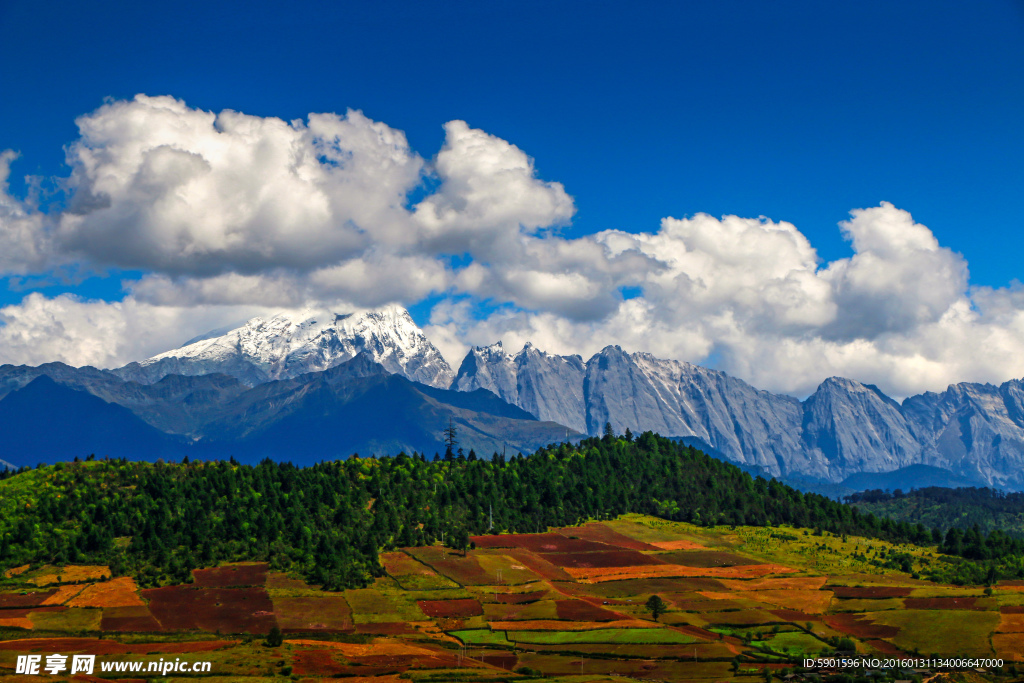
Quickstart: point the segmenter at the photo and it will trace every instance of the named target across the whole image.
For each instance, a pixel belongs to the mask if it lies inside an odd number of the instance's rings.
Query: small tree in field
[[[657,621],[659,617],[667,611],[668,606],[660,596],[656,595],[652,595],[647,601],[645,605],[646,609],[651,613],[655,621]]]

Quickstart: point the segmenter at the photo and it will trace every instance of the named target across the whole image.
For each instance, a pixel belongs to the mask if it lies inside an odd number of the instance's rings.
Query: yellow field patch
[[[992,645],[997,656],[1012,661],[1024,661],[1024,633],[997,633],[992,635]]]
[[[699,543],[687,540],[678,540],[674,541],[647,542],[651,545],[659,548],[663,550],[698,550],[707,549],[707,547]]]
[[[62,605],[67,601],[81,593],[88,585],[65,585],[57,588],[57,592],[43,601],[41,605]]]
[[[18,618],[0,618],[0,627],[8,627],[28,629],[31,630],[33,627],[33,623],[26,617],[20,617]]]
[[[808,590],[767,590],[765,591],[745,591],[739,594],[744,597],[777,607],[795,610],[811,614],[822,614],[826,612],[833,596],[832,591]],[[734,600],[738,597],[736,593],[730,592],[700,591],[701,595],[711,600]]]
[[[746,580],[720,579],[720,583],[733,590],[740,591],[773,590],[817,590],[822,588],[828,580],[828,576],[814,576],[810,577],[793,577]]]
[[[297,646],[326,648],[337,650],[346,657],[383,656],[437,656],[439,652],[397,640],[386,640],[378,639],[373,642],[360,644],[329,641],[298,639],[294,640],[288,639],[286,643]]]
[[[7,578],[11,578],[18,575],[22,574],[28,570],[31,565],[28,564],[9,569],[4,572],[4,576]]]
[[[108,581],[89,585],[77,596],[67,603],[69,607],[117,607],[144,606],[145,604],[137,592],[137,587],[132,577],[120,577]]]
[[[41,586],[59,583],[76,583],[86,581],[95,581],[105,578],[109,578],[111,574],[109,567],[98,565],[88,565],[78,566],[71,565],[60,567],[46,566],[40,569],[38,574],[27,580],[37,586]]]
[[[1000,622],[996,630],[1002,633],[1024,633],[1024,614],[1000,614]]]
[[[574,568],[564,568],[565,571],[578,581],[591,583],[631,579],[707,577],[716,578],[755,578],[773,574],[793,573],[799,570],[775,564],[765,564],[704,568],[665,564],[666,565],[646,565],[630,567]]]

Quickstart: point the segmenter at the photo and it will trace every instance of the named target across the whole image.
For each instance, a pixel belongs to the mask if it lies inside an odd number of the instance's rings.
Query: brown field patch
[[[569,600],[555,600],[557,617],[565,620],[590,622],[613,621],[621,619],[619,615],[583,600],[571,599]]]
[[[1024,633],[1024,613],[1002,613],[1000,616],[1000,622],[996,630],[997,632],[1006,633]]]
[[[262,586],[266,582],[268,570],[268,563],[253,563],[251,564],[234,564],[211,568],[193,570],[194,585],[201,587],[220,587],[218,588],[249,586]]]
[[[652,622],[633,619],[621,619],[614,621],[587,622],[579,621],[541,620],[497,621],[488,622],[490,629],[496,631],[500,630],[513,631],[584,631],[614,628],[652,628]]]
[[[901,655],[905,652],[898,647],[887,641],[878,639],[865,640],[865,642],[878,652],[889,655]]]
[[[338,652],[346,658],[376,656],[433,656],[441,653],[440,652],[399,640],[383,639],[370,643],[351,643],[298,639],[287,639],[286,643],[298,646],[323,648]]]
[[[128,632],[155,632],[164,630],[146,606],[133,606],[131,607],[115,607],[104,609],[100,626],[103,631]]]
[[[870,586],[861,587],[855,586],[840,586],[830,585],[829,589],[833,591],[836,597],[843,599],[847,598],[852,599],[877,599],[900,598],[906,597],[910,595],[912,589],[908,587]]]
[[[141,606],[145,604],[138,595],[136,583],[132,577],[120,577],[107,581],[89,585],[79,594],[67,603],[69,607],[118,607]]]
[[[802,611],[787,609],[774,609],[769,612],[774,615],[785,621],[801,624],[802,625],[809,621],[821,621],[821,615],[813,615]]]
[[[483,611],[479,600],[469,599],[435,600],[418,600],[417,602],[420,608],[426,615],[431,617],[460,618],[483,615]]]
[[[551,553],[564,553],[606,551],[613,550],[607,544],[586,540],[582,538],[572,539],[558,533],[546,533],[542,534],[512,534],[473,536],[471,538],[478,548],[523,548],[534,552]]]
[[[341,595],[326,595],[314,597],[272,597],[273,608],[278,626],[284,631],[290,632],[311,630],[328,632],[349,631],[353,628],[349,605]]]
[[[1006,605],[999,608],[999,612],[1002,614],[1024,614],[1024,605]]]
[[[26,617],[3,617],[1,612],[0,614],[0,627],[20,628],[28,630],[33,630],[33,623]]]
[[[57,593],[56,589],[36,592],[29,592],[23,595],[19,593],[0,593],[0,610],[11,608],[19,608],[43,605],[45,601]]]
[[[505,593],[487,594],[487,598],[492,598],[494,602],[506,604],[524,604],[537,601],[542,599],[548,594],[548,590],[541,590],[522,593]]]
[[[677,540],[673,541],[653,541],[649,543],[658,549],[667,551],[676,550],[680,551],[697,550],[707,550],[707,547],[697,542],[686,540]]]
[[[442,547],[431,546],[427,547],[410,548],[409,551],[419,560],[441,574],[461,585],[490,585],[493,581],[493,577],[484,570],[473,555],[462,556]]]
[[[604,524],[590,522],[578,527],[566,527],[554,530],[560,534],[567,537],[576,536],[581,539],[597,543],[601,543],[620,548],[642,551],[652,551],[659,550],[658,546],[634,539],[618,532]]]
[[[539,576],[545,579],[557,581],[572,581],[572,577],[563,570],[545,559],[525,549],[510,549],[507,554],[518,561]]]
[[[793,577],[744,580],[720,579],[721,584],[730,589],[740,591],[763,590],[820,590],[825,584],[829,577],[822,576],[820,577]]]
[[[761,564],[763,561],[724,551],[710,550],[684,550],[661,553],[656,556],[665,563],[693,567],[705,568],[718,567],[730,567]]]
[[[668,578],[627,579],[602,583],[597,585],[585,586],[586,592],[581,594],[593,595],[612,598],[620,598],[644,595],[655,593],[684,593],[702,590],[726,590],[724,585],[718,579],[697,577],[676,577]]]
[[[634,550],[613,550],[611,551],[570,553],[572,552],[544,553],[543,558],[564,569],[573,568],[594,568],[633,567],[649,565],[660,565],[665,563],[654,556],[644,554]]]
[[[339,663],[331,650],[321,649],[296,650],[292,656],[293,674],[300,676],[332,677],[343,672],[348,667]]]
[[[997,656],[1010,661],[1020,661],[1024,660],[1024,633],[997,633],[992,635],[991,640],[992,646]]]
[[[756,578],[772,574],[793,573],[799,570],[775,564],[758,564],[744,566],[699,568],[676,565],[652,565],[629,567],[591,568],[566,568],[565,571],[578,580],[594,582],[617,581],[621,580],[662,577],[702,577],[725,578]]]
[[[237,644],[238,641],[215,640],[205,641],[125,644],[107,639],[85,638],[35,638],[6,641],[0,641],[0,650],[7,650],[19,652],[61,652],[76,653],[83,652],[100,655],[113,654],[144,654],[148,653],[177,654],[212,651]]]
[[[215,632],[265,634],[276,624],[273,613],[273,605],[265,589],[261,588],[232,589],[216,588],[198,588],[182,586],[171,586],[144,590],[142,594],[149,602],[150,610],[163,627],[168,630],[200,630]]]
[[[925,609],[948,610],[952,609],[969,610],[983,610],[986,608],[976,606],[977,597],[949,597],[927,598],[908,598],[903,599],[905,609]]]
[[[870,639],[875,638],[891,638],[897,635],[900,631],[899,627],[874,623],[870,618],[860,614],[836,614],[824,617],[823,621],[833,629],[860,638]]]

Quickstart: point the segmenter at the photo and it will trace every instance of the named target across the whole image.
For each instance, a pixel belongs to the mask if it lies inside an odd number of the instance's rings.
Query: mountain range
[[[616,433],[649,430],[686,441],[753,471],[814,485],[870,488],[873,482],[905,481],[908,489],[917,477],[1024,490],[1024,382],[1015,379],[1000,385],[962,383],[895,402],[874,386],[839,377],[828,378],[805,400],[757,389],[724,372],[609,346],[589,359],[548,354],[529,343],[513,354],[498,344],[470,349],[456,374],[403,308],[391,307],[345,314],[319,310],[261,318],[196,339],[177,349],[116,369],[75,368],[57,363],[35,367],[0,365],[0,459],[18,465],[93,453],[148,458],[181,453],[202,457],[273,458],[304,462],[375,453],[444,451],[441,432],[450,422],[458,428],[465,451],[528,451],[548,442],[602,432],[608,423]]]

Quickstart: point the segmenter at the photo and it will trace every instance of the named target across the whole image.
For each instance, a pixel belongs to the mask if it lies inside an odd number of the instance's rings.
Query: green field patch
[[[519,631],[510,633],[510,639],[518,643],[535,644],[607,643],[614,644],[679,644],[697,642],[696,638],[668,628],[650,629],[617,629],[613,628],[584,631]]]
[[[889,640],[902,649],[909,651],[917,650],[924,654],[987,656],[993,654],[988,639],[999,623],[1000,613],[966,610],[900,610],[866,614],[875,623],[899,627],[900,632]]]
[[[427,619],[414,601],[386,594],[382,591],[374,588],[347,590],[343,592],[344,597],[352,611],[352,619],[355,624],[371,623],[421,621]]]
[[[492,631],[488,629],[476,629],[472,630],[460,630],[448,632],[450,635],[469,645],[485,645],[510,646],[514,645],[507,639],[504,631]]]
[[[829,645],[817,638],[802,631],[791,631],[787,632],[781,632],[773,636],[765,642],[768,647],[774,651],[790,654],[800,654],[817,653]]]
[[[36,630],[77,632],[78,631],[99,631],[102,618],[102,610],[89,608],[71,608],[61,611],[29,612],[28,617]]]
[[[834,600],[832,603],[829,611],[832,613],[845,612],[855,612],[880,611],[904,609],[903,599],[895,598],[888,599],[856,599]]]

